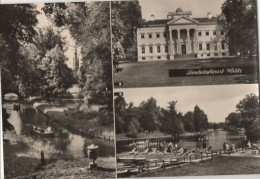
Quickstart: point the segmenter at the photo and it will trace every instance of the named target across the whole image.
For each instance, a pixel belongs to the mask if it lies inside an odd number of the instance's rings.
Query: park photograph
[[[114,96],[115,104],[116,146],[117,170],[117,177],[160,177],[193,176],[259,174],[260,160],[259,156],[260,142],[259,97],[259,90],[257,84],[236,84],[230,85],[192,86],[170,87],[142,88],[134,88],[114,89],[120,95]]]
[[[1,121],[3,128],[1,146],[3,143],[3,172],[0,177],[9,178],[115,178],[115,139],[113,114],[112,61],[111,57],[110,2],[40,3],[36,4],[0,4],[0,39],[2,119]]]
[[[251,84],[258,83],[258,55],[257,51],[258,47],[257,22],[257,5],[256,0],[192,0],[164,0],[160,1],[156,0],[150,0],[148,4],[146,0],[137,0],[135,1],[118,1],[112,2],[111,6],[112,20],[111,18],[114,72],[114,81],[123,84],[114,88],[156,87],[173,86],[210,85],[235,84]]]

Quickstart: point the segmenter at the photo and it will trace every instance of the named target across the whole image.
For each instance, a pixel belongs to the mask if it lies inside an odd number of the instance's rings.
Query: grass
[[[215,175],[225,175],[246,174],[259,174],[260,172],[259,168],[260,166],[260,158],[238,157],[218,157],[211,160],[209,160],[198,163],[195,163],[183,166],[182,167],[172,168],[164,170],[163,169],[147,173],[143,173],[133,176],[136,177],[156,177],[177,176],[194,176]]]
[[[5,178],[13,178],[17,177],[22,178],[31,178],[35,177],[40,178],[54,178],[65,177],[72,178],[70,177],[77,178],[115,178],[115,167],[113,164],[116,162],[114,157],[99,158],[95,161],[98,165],[98,169],[91,171],[86,168],[89,164],[89,160],[87,158],[83,158],[78,160],[65,160],[61,158],[54,160],[56,161],[48,162],[46,166],[40,166],[40,158],[36,157],[32,154],[33,155],[25,155],[32,150],[28,145],[22,142],[18,142],[17,144],[4,144],[4,170]],[[25,154],[22,157],[21,154]]]
[[[23,143],[11,144],[5,144],[4,142],[3,146],[4,152],[4,170],[5,178],[13,178],[18,176],[25,175],[33,171],[39,166],[40,162],[40,160],[36,158],[26,156],[18,157],[17,154],[22,152],[26,152],[29,150],[29,146]]]
[[[134,62],[121,64],[118,66],[124,70],[121,72],[114,74],[115,82],[123,82],[123,88],[136,87],[140,87],[173,86],[199,85],[212,85],[223,84],[252,83],[258,83],[258,74],[242,75],[229,75],[211,76],[189,77],[169,77],[168,73],[169,69],[196,69],[200,68],[221,67],[233,67],[248,66],[257,69],[258,65],[257,60],[253,59],[239,58],[214,58],[212,59],[204,59],[184,60],[166,61],[144,62]],[[116,88],[121,88],[120,86]]]
[[[87,168],[89,164],[89,160],[87,159],[83,159],[71,161],[58,160],[57,162],[51,164],[44,167],[40,170],[29,175],[20,178],[29,178],[33,177],[42,178],[87,178],[85,179],[92,178],[115,178],[116,173],[115,172],[115,166],[110,165],[112,162],[115,163],[115,159],[113,157],[109,158],[97,158],[96,162],[99,168],[91,170]]]

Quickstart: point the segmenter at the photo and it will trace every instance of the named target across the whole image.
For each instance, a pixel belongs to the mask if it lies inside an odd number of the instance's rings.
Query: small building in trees
[[[222,25],[218,21],[218,17],[213,17],[211,13],[209,12],[206,17],[200,18],[192,18],[192,11],[184,11],[180,8],[177,8],[175,12],[169,12],[166,19],[155,19],[155,15],[151,15],[151,20],[144,23],[142,27],[137,29],[137,38],[138,58],[138,62],[146,61],[163,60],[173,60],[179,58],[200,58],[219,57],[228,56],[229,52],[228,47],[225,41],[225,33]]]

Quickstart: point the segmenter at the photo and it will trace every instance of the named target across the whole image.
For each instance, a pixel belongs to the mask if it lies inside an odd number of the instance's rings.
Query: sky
[[[258,96],[258,84],[237,84],[235,85],[222,85],[200,86],[192,86],[170,87],[165,87],[143,88],[136,88],[114,89],[118,92],[123,92],[124,97],[127,103],[133,102],[136,107],[142,102],[152,97],[157,100],[157,105],[166,109],[169,101],[178,100],[176,107],[179,112],[185,113],[189,111],[193,111],[196,104],[207,114],[209,122],[224,122],[229,113],[236,112],[236,105],[247,95],[253,93]]]
[[[73,59],[75,48],[75,42],[73,38],[71,36],[68,30],[65,29],[61,34],[65,39],[67,43],[67,52],[66,50],[65,55],[68,59],[67,63],[68,67],[72,68],[73,66]],[[41,14],[37,15],[38,22],[37,27],[42,28],[42,27],[51,26],[55,27],[54,26],[48,19],[45,15],[43,11],[41,10],[44,5],[44,3],[38,3],[37,6],[37,10],[41,12],[39,13]]]
[[[221,6],[225,0],[139,0],[142,10],[142,18],[148,20],[150,20],[151,14],[155,14],[155,19],[166,19],[167,17],[168,12],[172,12],[177,10],[176,9],[180,7],[184,11],[192,11],[192,16],[195,17],[207,17],[207,12],[211,12],[213,16],[217,16],[215,15],[221,13]]]

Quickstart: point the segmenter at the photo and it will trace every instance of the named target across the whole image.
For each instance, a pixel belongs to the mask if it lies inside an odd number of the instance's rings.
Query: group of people
[[[229,145],[228,143],[224,142],[223,145],[223,150],[225,151],[232,152],[236,150],[236,148],[235,144],[233,144]]]
[[[42,126],[38,126],[34,124],[33,125],[33,129],[39,131],[43,133],[46,132],[51,132],[52,130],[51,126],[44,125]]]
[[[160,151],[169,152],[167,153],[172,153],[173,151],[177,150],[178,146],[178,144],[176,143],[174,144],[171,142],[168,143],[164,141],[163,143],[160,143],[159,148]]]

